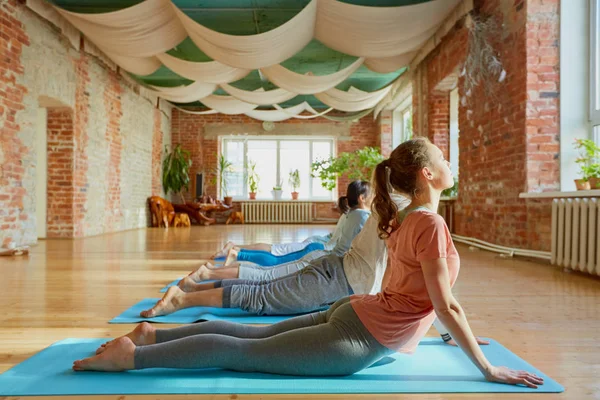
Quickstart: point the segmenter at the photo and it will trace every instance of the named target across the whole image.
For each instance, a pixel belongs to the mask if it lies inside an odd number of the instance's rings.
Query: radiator
[[[251,201],[240,203],[245,223],[309,223],[313,221],[313,206],[312,202],[294,201]]]
[[[553,200],[552,211],[552,223],[551,262],[556,265],[575,270],[597,275],[600,275],[600,202],[595,198],[562,198]]]

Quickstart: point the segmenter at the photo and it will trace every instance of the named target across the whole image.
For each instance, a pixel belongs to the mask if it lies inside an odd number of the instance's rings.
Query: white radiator
[[[312,202],[294,201],[250,201],[240,203],[245,223],[309,223],[313,221],[313,206]]]
[[[562,198],[553,200],[552,211],[552,235],[551,262],[556,265],[600,276],[600,202],[595,198]]]

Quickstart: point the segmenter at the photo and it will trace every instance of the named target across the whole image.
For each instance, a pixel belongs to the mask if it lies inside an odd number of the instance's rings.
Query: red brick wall
[[[387,158],[391,153],[393,149],[393,131],[392,110],[385,110],[380,113],[378,118],[379,130],[379,136],[378,147],[380,147],[382,155]]]
[[[74,195],[73,199],[74,215],[74,237],[80,237],[84,235],[85,229],[84,221],[86,212],[85,207],[87,196],[87,179],[88,161],[87,152],[88,138],[87,127],[90,109],[88,94],[85,87],[90,83],[89,72],[89,58],[82,52],[79,59],[74,60],[76,72],[78,76],[76,90],[76,107],[74,121],[74,138],[75,142],[74,165]]]
[[[66,238],[73,237],[74,228],[73,219],[73,201],[74,193],[73,180],[74,156],[73,111],[67,108],[47,108],[47,149],[48,153],[47,166],[47,238],[61,237]]]
[[[446,159],[449,159],[449,135],[450,113],[450,103],[449,92],[435,91],[429,94],[429,104],[428,123],[429,129],[428,136],[431,141],[442,150]]]
[[[527,191],[553,190],[558,188],[559,177],[558,146],[558,59],[556,43],[558,39],[558,1],[544,1],[540,0],[505,2],[497,0],[480,0],[475,2],[476,12],[482,15],[493,15],[502,27],[502,34],[497,37],[494,45],[500,56],[507,74],[503,82],[494,82],[495,97],[487,96],[481,84],[470,93],[464,93],[464,78],[459,79],[459,94],[461,99],[459,107],[459,196],[455,212],[455,230],[457,234],[473,237],[502,245],[543,250],[550,250],[550,223],[549,202],[519,200],[519,193]],[[435,143],[443,130],[435,116],[440,99],[433,93],[437,84],[458,69],[462,70],[468,48],[468,31],[460,21],[420,66],[422,78],[424,112],[423,122],[429,126],[419,127],[419,99],[413,95],[413,122],[416,132],[430,136]],[[412,87],[418,88],[416,79]],[[444,116],[443,127],[447,124]]]
[[[161,126],[161,113],[157,107],[154,111],[154,120],[152,141],[152,196],[161,196],[163,192],[162,183],[162,164],[163,142],[163,134]]]
[[[106,129],[106,138],[109,150],[109,167],[106,171],[107,197],[105,207],[105,216],[104,221],[105,231],[114,231],[120,222],[121,216],[121,167],[122,137],[120,129],[122,113],[121,106],[121,97],[122,91],[117,74],[112,72],[109,75],[109,81],[104,91],[104,99],[105,107],[108,112],[108,117]]]
[[[23,210],[23,203],[26,192],[25,188],[20,184],[24,176],[25,171],[20,161],[29,153],[28,143],[23,143],[18,136],[20,128],[15,119],[17,112],[24,109],[23,98],[28,89],[17,83],[17,77],[23,73],[24,69],[20,60],[23,47],[29,45],[29,39],[21,22],[14,17],[17,0],[8,0],[3,2],[0,8],[0,207],[3,211],[0,215],[0,230],[8,230],[23,229],[29,217]],[[14,239],[10,237],[4,237],[0,246],[5,246]]]
[[[183,147],[191,152],[192,158],[192,173],[205,170],[205,193],[212,196],[216,196],[217,190],[216,185],[212,183],[215,176],[212,171],[216,166],[220,146],[217,137],[204,138],[204,125],[208,123],[213,124],[237,124],[258,125],[263,123],[243,115],[195,115],[181,112],[173,109],[172,140],[173,145],[180,143]],[[349,152],[367,146],[378,146],[378,124],[370,114],[352,125],[350,131],[350,140],[338,139],[337,152]],[[291,119],[276,124],[332,124],[333,122],[324,118],[318,118],[310,120]],[[343,177],[338,180],[338,193],[344,194],[349,181],[348,177]],[[191,199],[191,194],[187,193],[186,200]]]

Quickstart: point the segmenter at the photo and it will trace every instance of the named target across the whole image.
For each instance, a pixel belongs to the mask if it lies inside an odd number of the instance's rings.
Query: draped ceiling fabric
[[[58,12],[83,33],[120,67],[134,74],[149,75],[157,71],[163,65],[182,77],[194,81],[189,86],[174,88],[152,87],[153,94],[177,103],[200,101],[212,110],[226,114],[246,114],[254,118],[272,121],[294,118],[313,118],[335,109],[348,112],[371,111],[384,97],[389,96],[391,85],[371,93],[351,87],[347,92],[335,88],[363,65],[376,73],[390,73],[408,65],[421,48],[462,0],[434,0],[414,5],[390,7],[374,7],[354,5],[335,0],[311,0],[298,14],[282,25],[263,33],[241,36],[221,33],[202,26],[176,7],[171,0],[145,0],[139,4],[114,12],[91,14],[70,12],[55,6]],[[335,51],[358,57],[352,64],[330,75],[318,76],[293,72],[280,64],[306,47],[314,38]],[[279,88],[271,90],[246,91],[228,84],[243,78],[255,69]],[[188,38],[214,61],[200,62],[188,61],[166,53]],[[298,95],[312,95],[331,108],[319,114],[306,103],[284,109],[276,104],[292,99]],[[259,106],[272,105],[275,110],[255,110]],[[224,90],[228,95],[213,94],[217,88]],[[299,115],[305,111],[311,115]]]

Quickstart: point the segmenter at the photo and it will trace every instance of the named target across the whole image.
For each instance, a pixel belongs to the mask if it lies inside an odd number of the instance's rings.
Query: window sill
[[[535,199],[558,198],[562,198],[585,197],[600,197],[600,192],[599,188],[594,190],[585,190],[565,192],[555,191],[551,192],[533,193],[520,193],[518,198],[529,199]]]

